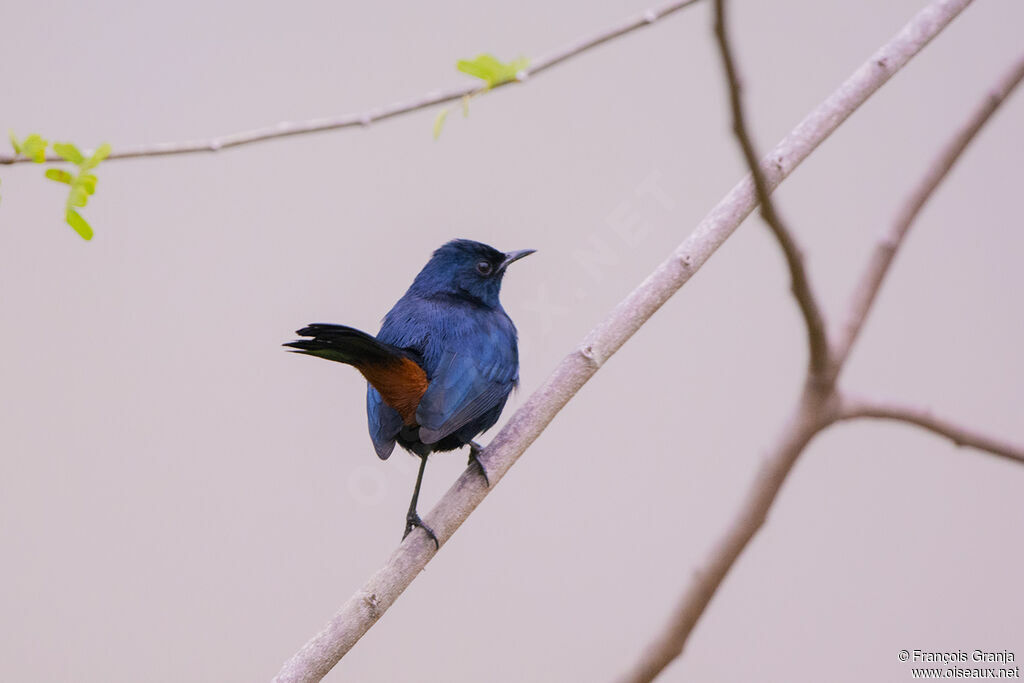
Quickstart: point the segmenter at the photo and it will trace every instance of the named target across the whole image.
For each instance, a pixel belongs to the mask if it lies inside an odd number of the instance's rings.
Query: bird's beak
[[[499,266],[499,270],[503,271],[508,265],[533,253],[535,253],[536,249],[525,249],[523,250],[513,251],[505,254],[505,258]]]

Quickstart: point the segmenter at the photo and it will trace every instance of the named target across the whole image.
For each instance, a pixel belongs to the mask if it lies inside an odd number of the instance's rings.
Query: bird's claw
[[[407,516],[407,520],[404,534],[403,535],[403,541],[415,527],[420,527],[435,544],[435,548],[439,551],[439,542],[437,537],[433,530],[422,521],[418,514],[415,512]]]
[[[482,462],[479,457],[479,453],[483,448],[474,442],[469,443],[470,449],[468,464],[471,465],[475,464],[483,477],[488,488],[490,487],[490,481],[486,470]]]

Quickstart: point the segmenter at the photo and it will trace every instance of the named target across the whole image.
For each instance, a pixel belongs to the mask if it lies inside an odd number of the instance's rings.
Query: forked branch
[[[692,631],[736,560],[763,524],[769,510],[801,452],[816,435],[837,421],[866,417],[895,420],[915,424],[959,443],[1024,463],[1024,447],[978,433],[917,408],[873,401],[842,398],[834,382],[848,354],[849,348],[873,302],[880,283],[901,240],[923,204],[994,111],[1024,76],[1024,57],[1007,74],[951,142],[914,193],[892,232],[885,237],[868,266],[852,308],[844,341],[832,357],[820,348],[826,337],[814,312],[816,304],[793,241],[770,205],[766,183],[759,182],[758,197],[767,209],[763,211],[790,262],[795,294],[802,309],[812,349],[812,360],[803,390],[776,445],[768,451],[760,471],[735,517],[712,549],[702,568],[694,573],[668,622],[620,681],[631,683],[650,682],[681,654]],[[730,86],[730,98],[735,120],[734,128],[756,182],[765,165],[755,165],[752,147],[742,114],[740,91],[725,24],[724,0],[715,0],[716,36]],[[971,0],[939,0],[922,10],[896,39],[914,36],[922,40],[913,47],[907,43],[903,63],[959,14]],[[866,64],[886,69],[893,65],[885,47]],[[814,348],[828,360],[828,376],[816,375]]]

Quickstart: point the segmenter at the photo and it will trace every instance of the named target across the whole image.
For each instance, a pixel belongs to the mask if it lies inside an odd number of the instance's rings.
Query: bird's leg
[[[468,462],[469,465],[476,464],[480,471],[484,479],[487,486],[490,487],[489,477],[483,464],[479,457],[479,453],[484,449],[481,445],[474,441],[469,441],[470,452]]]
[[[421,455],[421,461],[414,490],[407,515],[405,531],[403,535],[403,541],[409,534],[413,528],[418,527],[422,529],[435,542],[435,546],[439,551],[439,543],[435,534],[432,529],[423,523],[417,512],[417,503],[423,477],[427,460],[427,455]]]

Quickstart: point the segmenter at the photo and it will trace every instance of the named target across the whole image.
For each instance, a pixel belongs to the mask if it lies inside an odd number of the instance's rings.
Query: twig
[[[947,438],[958,446],[968,446],[1024,464],[1024,446],[995,438],[956,424],[948,419],[935,416],[929,409],[893,403],[895,402],[843,396],[836,420],[848,420],[860,418],[872,418],[899,421],[915,425]]]
[[[911,226],[925,204],[948,174],[975,136],[1013,90],[1024,78],[1024,56],[1023,54],[977,108],[935,159],[917,187],[908,198],[892,225],[876,244],[870,263],[852,295],[848,316],[835,350],[833,372],[838,374],[845,362],[863,326],[897,251]]]
[[[359,113],[300,121],[283,121],[278,124],[201,140],[149,144],[114,149],[106,160],[185,154],[201,152],[215,152],[243,145],[285,137],[362,126],[456,100],[468,95],[475,95],[485,90],[477,81],[464,85],[431,92],[419,97],[394,103]],[[649,25],[695,3],[700,0],[676,0],[647,10],[641,14],[625,20],[613,27],[589,37],[585,37],[534,61],[512,81],[495,85],[493,89],[526,79],[604,43]],[[0,157],[0,165],[31,162],[29,158],[4,152]],[[62,162],[60,157],[48,157],[45,162]]]
[[[709,258],[758,204],[752,181],[746,177],[707,215],[692,234],[598,325],[527,401],[481,454],[493,485],[485,490],[475,469],[467,469],[425,519],[443,545],[561,409],[596,372]],[[769,187],[775,187],[882,85],[954,18],[970,0],[936,0],[847,80],[776,146],[762,166]],[[424,534],[413,533],[403,542],[379,571],[333,616],[329,623],[283,666],[276,681],[319,681],[383,614],[435,554],[434,545]],[[710,569],[707,575],[710,596],[722,578]],[[876,66],[883,59],[885,68]]]
[[[822,312],[809,282],[802,251],[796,239],[780,217],[771,198],[771,191],[759,166],[758,157],[746,125],[741,98],[741,85],[728,37],[725,16],[725,4],[723,0],[715,0],[715,33],[727,81],[733,121],[733,129],[751,173],[756,190],[762,216],[771,229],[783,251],[791,277],[791,288],[806,323],[809,351],[809,366],[813,377],[823,376],[829,363],[829,346]]]

